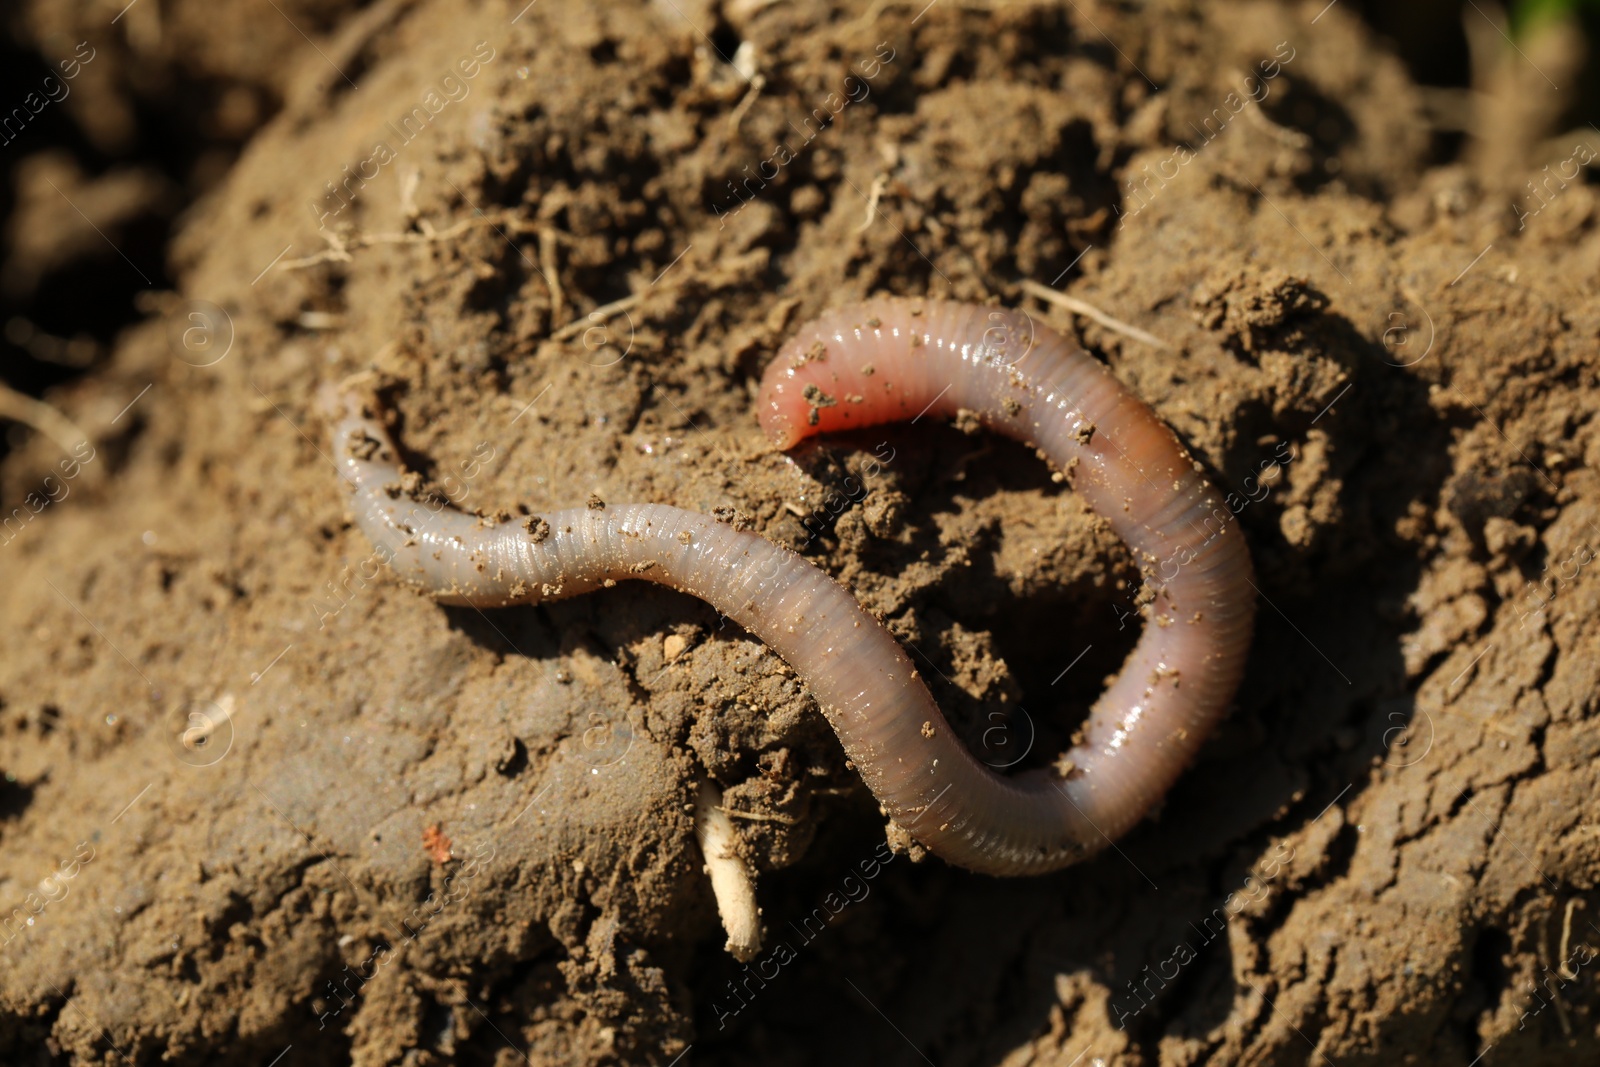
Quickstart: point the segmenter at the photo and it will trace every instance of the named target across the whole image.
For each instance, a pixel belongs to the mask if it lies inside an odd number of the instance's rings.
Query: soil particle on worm
[[[696,1063],[880,1062],[905,1053],[902,1036],[935,1061],[1148,1064],[1318,1062],[1561,1063],[1596,1054],[1597,845],[1600,539],[1595,193],[1577,184],[1526,230],[1463,164],[1429,171],[1424,95],[1339,5],[1315,23],[1280,5],[1160,4],[1142,14],[1110,7],[853,5],[838,18],[786,3],[687,9],[756,65],[758,92],[672,10],[541,3],[523,12],[420,0],[355,23],[319,6],[361,89],[349,92],[316,54],[244,80],[295,87],[170,250],[182,297],[229,309],[234,354],[208,368],[173,359],[162,320],[127,330],[107,368],[50,397],[85,427],[113,483],[73,492],[8,543],[0,638],[0,914],[33,918],[0,946],[0,1049],[82,1063],[268,1061],[292,1043],[297,1063],[667,1063],[693,1045]],[[313,399],[319,384],[370,371],[390,399],[416,489],[486,515],[515,508],[538,541],[542,514],[591,499],[670,501],[788,542],[840,579],[905,642],[961,737],[991,767],[1049,766],[1143,625],[1139,566],[1029,452],[989,435],[927,424],[855,431],[776,455],[757,435],[748,384],[800,319],[878,291],[1008,303],[1075,337],[1152,404],[1211,474],[1251,545],[1262,598],[1254,656],[1232,718],[1155,818],[1091,863],[1030,882],[981,879],[884,848],[884,824],[811,699],[782,661],[699,601],[627,582],[568,602],[494,612],[442,607],[397,588],[347,519]],[[726,956],[687,808],[703,778],[719,783],[785,963],[762,988]],[[1059,286],[1169,348],[1029,300],[1016,282],[1066,274]],[[1200,144],[1192,131],[1269,60],[1273,92]],[[5,490],[34,486],[59,458],[31,439],[0,470]],[[394,150],[353,198],[325,199],[377,136]],[[432,93],[441,108],[406,142],[385,131]],[[182,16],[183,35],[238,39],[237,21]],[[812,118],[850,79],[859,90],[835,122]],[[80,81],[74,108],[111,94]],[[111,419],[146,384],[137,419]],[[182,744],[198,720],[215,747]]]

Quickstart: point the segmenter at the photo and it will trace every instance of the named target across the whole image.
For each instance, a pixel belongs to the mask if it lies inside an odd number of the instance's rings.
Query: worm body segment
[[[1114,682],[1092,708],[1077,743],[1056,765],[1065,775],[1040,770],[1002,779],[977,763],[957,745],[939,746],[915,734],[930,702],[920,687],[910,705],[876,717],[868,743],[890,752],[929,752],[921,767],[898,759],[885,766],[874,790],[899,819],[918,818],[916,836],[935,852],[971,867],[964,857],[982,854],[982,869],[1009,873],[1053,868],[1120,835],[1156,805],[1225,712],[1242,675],[1252,629],[1254,596],[1247,548],[1233,516],[1170,429],[1102,365],[1069,341],[1018,311],[940,301],[882,298],[826,313],[800,330],[767,368],[758,395],[758,418],[772,443],[786,449],[808,435],[918,417],[971,411],[989,428],[1033,446],[1070,477],[1073,487],[1131,549],[1153,592],[1142,637]],[[943,782],[958,782],[946,797],[934,800]]]
[[[968,410],[997,431],[1032,444],[1072,478],[1074,487],[1132,549],[1153,591],[1143,634],[1114,683],[1092,708],[1077,742],[1052,768],[1003,777],[977,761],[953,733],[902,647],[842,586],[792,551],[699,513],[656,504],[574,508],[500,525],[417,499],[401,483],[394,447],[375,413],[353,398],[342,401],[334,442],[357,522],[400,576],[447,602],[495,606],[577,595],[612,581],[643,578],[701,597],[775,649],[803,678],[868,786],[895,822],[941,858],[976,871],[1002,875],[1042,873],[1075,862],[1124,832],[1159,801],[1229,705],[1242,673],[1254,610],[1248,555],[1233,517],[1170,430],[1097,361],[1021,312],[928,300],[879,299],[827,313],[801,329],[767,369],[758,394],[758,417],[770,440],[783,449],[814,433]]]

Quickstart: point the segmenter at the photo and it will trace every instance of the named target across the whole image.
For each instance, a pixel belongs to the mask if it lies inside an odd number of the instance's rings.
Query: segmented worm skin
[[[1056,868],[1122,834],[1157,804],[1230,704],[1244,668],[1255,610],[1248,552],[1234,517],[1169,428],[1100,363],[1024,313],[969,304],[882,298],[827,313],[801,329],[765,372],[758,397],[758,417],[770,440],[783,449],[812,434],[912,418],[971,411],[989,428],[1034,446],[1067,475],[1074,488],[1131,549],[1154,593],[1141,638],[1116,679],[1092,708],[1077,743],[1057,764],[1067,775],[1041,770],[1004,779],[975,762],[943,725],[924,686],[900,681],[856,693],[835,712],[839,720],[862,726],[851,753],[878,798],[934,852],[965,866],[997,873],[1021,873]],[[935,736],[921,737],[917,724],[932,719]]]
[[[347,397],[333,438],[358,524],[400,576],[448,603],[496,606],[578,595],[612,581],[643,578],[701,597],[769,645],[798,672],[840,738],[847,755],[895,822],[942,859],[976,871],[1001,875],[1042,873],[1075,862],[1125,831],[1157,803],[1225,710],[1240,679],[1254,615],[1249,560],[1237,524],[1169,429],[1095,360],[1021,313],[953,303],[880,299],[827,313],[802,329],[767,369],[758,398],[761,426],[782,449],[812,434],[967,409],[998,431],[1033,444],[1073,478],[1074,486],[1135,552],[1156,589],[1142,637],[1117,679],[1092,709],[1078,743],[1056,766],[1004,778],[977,761],[951,730],[901,645],[840,584],[786,548],[697,512],[650,503],[548,512],[548,536],[415,500],[400,489],[394,446],[372,410]]]

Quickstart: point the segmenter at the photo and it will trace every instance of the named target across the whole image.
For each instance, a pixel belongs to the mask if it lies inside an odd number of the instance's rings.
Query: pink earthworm
[[[1110,844],[1157,804],[1228,707],[1243,672],[1255,606],[1248,555],[1236,522],[1173,433],[1100,363],[1021,312],[939,301],[881,298],[826,313],[800,330],[766,370],[757,399],[760,423],[773,444],[787,449],[808,435],[934,414],[974,413],[986,426],[1033,445],[1068,475],[1074,487],[1131,548],[1150,586],[1144,631],[1117,678],[1092,708],[1074,746],[1051,767],[1003,777],[978,762],[952,731],[900,643],[837,582],[790,550],[704,514],[659,504],[598,504],[499,524],[415,499],[402,486],[394,447],[374,410],[347,394],[334,433],[337,461],[354,492],[354,518],[399,576],[449,603],[496,606],[573,596],[629,578],[656,582],[704,599],[778,652],[804,680],[866,784],[895,823],[936,855],[971,870],[998,875],[1037,874],[1064,867]]]

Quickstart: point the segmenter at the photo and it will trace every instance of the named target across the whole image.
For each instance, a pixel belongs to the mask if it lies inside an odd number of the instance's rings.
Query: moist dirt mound
[[[1216,3],[853,2],[838,10],[760,1],[415,3],[314,6],[316,47],[298,47],[268,13],[261,60],[192,51],[252,31],[245,14],[182,5],[145,66],[185,85],[227,76],[282,104],[180,225],[149,319],[124,331],[107,363],[47,397],[89,437],[78,456],[30,436],[4,461],[5,523],[0,635],[0,1045],[7,1062],[393,1064],[917,1063],[963,1064],[1570,1063],[1599,1051],[1592,960],[1600,945],[1599,690],[1600,402],[1597,195],[1582,180],[1522,185],[1600,146],[1527,106],[1514,130],[1441,167],[1428,97],[1342,6]],[[320,385],[365,372],[383,392],[409,465],[462,508],[535,514],[589,497],[726,509],[835,574],[922,659],[936,699],[994,767],[1047,764],[1137,637],[1139,574],[1123,548],[1029,450],[959,425],[898,425],[773,452],[755,428],[753,380],[795,325],[830,305],[881,292],[1003,302],[1073,336],[1155,406],[1229,493],[1257,565],[1259,631],[1236,709],[1158,814],[1091,862],[1044,878],[996,881],[886,847],[883,821],[801,682],[775,655],[696,599],[630,583],[571,601],[494,611],[441,607],[391,583],[350,521],[315,398]],[[728,956],[690,819],[698,782],[718,782],[759,882],[768,948],[748,965]],[[1074,316],[1024,281],[1067,291],[1111,320]],[[33,17],[65,40],[81,29],[41,4]],[[107,78],[140,51],[105,40]],[[48,235],[57,203],[12,223]]]

